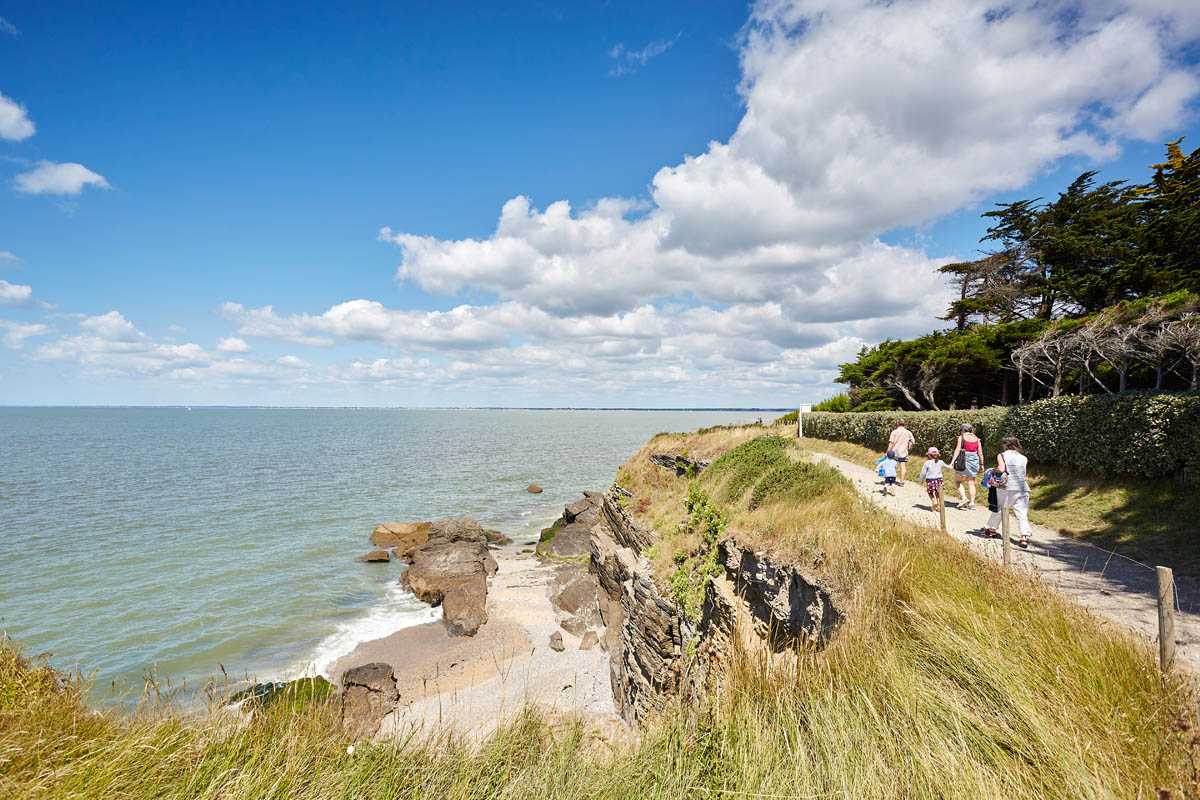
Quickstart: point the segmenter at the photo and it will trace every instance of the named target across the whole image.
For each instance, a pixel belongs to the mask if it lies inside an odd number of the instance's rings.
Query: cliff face
[[[604,643],[610,656],[610,676],[616,706],[627,723],[634,724],[662,706],[671,696],[702,692],[720,678],[720,666],[736,644],[765,652],[773,662],[789,662],[799,642],[824,643],[842,618],[833,593],[820,580],[791,565],[776,562],[727,536],[717,544],[724,571],[710,582],[699,621],[690,621],[674,600],[661,594],[653,579],[650,562],[643,554],[658,538],[629,515],[619,502],[621,490],[615,487],[605,495],[598,523],[592,529],[589,568],[599,587],[601,614],[605,626]]]

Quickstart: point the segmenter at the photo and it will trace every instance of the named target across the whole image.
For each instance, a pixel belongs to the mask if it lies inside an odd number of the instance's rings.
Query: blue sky
[[[877,6],[858,2],[417,4],[111,3],[0,3],[0,216],[0,327],[0,403],[153,403],[453,405],[788,405],[829,395],[836,366],[864,343],[930,329],[945,300],[936,265],[970,255],[982,228],[977,214],[997,199],[1054,194],[1082,169],[1101,168],[1105,177],[1142,179],[1169,137],[1200,146],[1196,48],[1200,11],[1097,2],[1055,36],[1014,38],[1062,17],[1063,3],[1017,5],[1008,28],[980,20],[982,5],[947,0]],[[1014,90],[995,88],[1008,69]]]

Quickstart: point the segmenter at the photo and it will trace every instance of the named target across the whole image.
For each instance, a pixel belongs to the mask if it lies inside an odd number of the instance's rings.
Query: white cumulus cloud
[[[220,340],[215,349],[222,352],[237,353],[246,353],[252,351],[250,345],[242,339],[237,337],[225,337]]]
[[[46,335],[54,330],[49,326],[41,323],[30,323],[7,320],[0,320],[0,327],[3,331],[0,341],[7,347],[11,349],[23,349],[25,339],[32,337]]]
[[[18,174],[15,179],[18,190],[26,193],[39,194],[79,195],[85,186],[94,186],[98,188],[111,188],[105,178],[80,164],[71,162],[59,163],[43,160],[33,170]]]
[[[35,304],[31,286],[27,285],[13,284],[0,278],[0,305],[15,307],[28,307]]]
[[[12,141],[21,141],[33,135],[36,129],[24,106],[0,93],[0,138]]]

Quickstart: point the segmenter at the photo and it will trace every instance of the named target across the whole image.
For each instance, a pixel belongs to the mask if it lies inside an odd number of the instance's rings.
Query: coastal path
[[[1153,565],[1149,566],[1042,526],[1032,525],[1033,535],[1027,551],[1016,546],[1016,519],[1012,521],[1012,568],[1033,573],[1084,606],[1157,642],[1158,630],[1156,574]],[[882,481],[872,469],[826,454],[813,452],[812,457],[832,465],[848,477],[860,493],[879,506],[903,518],[930,526],[937,532],[940,526],[939,515],[932,511],[923,482],[911,480],[895,488],[895,496],[881,495]],[[1200,582],[1176,576],[1175,666],[1200,675]],[[946,478],[947,507],[946,516],[948,533],[984,557],[1002,561],[1002,541],[986,538],[979,533],[988,518],[987,491],[980,488],[975,511],[955,508],[953,480]]]

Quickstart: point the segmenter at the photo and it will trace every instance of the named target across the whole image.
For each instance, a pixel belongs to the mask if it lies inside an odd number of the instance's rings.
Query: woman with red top
[[[973,432],[971,423],[962,423],[961,429],[951,462],[955,470],[955,481],[959,496],[958,508],[966,510],[975,508],[976,490],[975,477],[979,474],[983,460],[982,442]],[[964,497],[963,488],[964,481],[969,484],[969,501]],[[963,469],[959,469],[959,463],[958,459],[960,452],[964,455]]]

